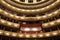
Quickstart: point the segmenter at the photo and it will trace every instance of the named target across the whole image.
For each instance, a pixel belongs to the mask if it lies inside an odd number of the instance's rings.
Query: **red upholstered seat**
[[[27,33],[37,33],[35,32],[39,33],[42,32],[42,21],[37,23],[33,22],[34,23],[26,22],[20,22],[20,30],[23,34],[24,32]],[[37,29],[34,29],[35,28]],[[34,30],[35,30],[35,31],[34,32]]]

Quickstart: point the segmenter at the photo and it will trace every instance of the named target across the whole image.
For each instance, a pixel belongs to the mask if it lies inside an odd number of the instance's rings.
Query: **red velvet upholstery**
[[[25,27],[38,27],[42,26],[42,22],[36,23],[29,24],[31,23],[27,22],[26,21],[26,25],[25,23],[24,25],[22,21],[20,24],[20,26]]]
[[[37,31],[29,31],[25,32],[27,31],[22,31],[21,28],[27,28],[25,27],[32,28],[37,27],[41,27],[42,30],[42,22],[41,20],[40,22],[36,23],[33,22],[33,23],[26,22],[26,24],[23,24],[23,22],[20,22],[20,31],[23,33],[39,33],[43,31],[41,30]]]

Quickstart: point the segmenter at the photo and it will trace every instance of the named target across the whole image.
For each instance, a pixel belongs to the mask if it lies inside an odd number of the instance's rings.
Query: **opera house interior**
[[[59,40],[60,38],[60,0],[0,0],[0,40]]]

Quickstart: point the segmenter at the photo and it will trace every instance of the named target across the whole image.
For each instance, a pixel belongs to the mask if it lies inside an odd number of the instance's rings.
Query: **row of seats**
[[[1,24],[12,27],[19,28],[20,26],[20,24],[11,22],[1,19],[0,20],[0,24]],[[45,23],[42,24],[43,29],[44,28],[47,28],[53,26],[60,24],[60,19],[58,19],[56,20],[51,22]]]
[[[8,12],[1,9],[0,10],[0,14],[6,16],[6,17],[18,20],[30,20],[30,19],[34,21],[35,20],[42,20],[46,19],[51,18],[58,15],[60,15],[59,11],[60,13],[60,9],[53,12],[45,15],[43,16],[29,17],[21,16],[14,15]],[[51,15],[55,15],[53,16]],[[5,14],[2,14],[3,13]],[[8,15],[9,15],[9,16],[8,17]]]
[[[54,0],[51,0],[47,2],[41,4],[33,5],[26,5],[18,4],[10,0],[4,0],[8,3],[7,4],[15,5],[13,6],[18,7],[24,9],[35,9],[39,8],[44,7],[51,4],[55,2]]]
[[[21,26],[21,23],[15,23],[13,20],[12,22],[8,21],[8,20],[3,18],[4,15],[6,17],[11,19],[14,19],[14,20],[21,20],[19,22],[21,22],[21,21],[32,21],[33,20],[33,21],[37,21],[37,20],[43,20],[43,21],[42,23],[41,26],[43,29],[45,31],[44,29],[46,28],[55,27],[56,26],[57,27],[57,25],[60,25],[60,18],[58,18],[52,21],[49,21],[45,23],[44,22],[46,19],[50,19],[56,16],[60,15],[60,9],[57,9],[57,10],[53,11],[42,16],[36,16],[36,17],[17,16],[17,15],[15,15],[12,12],[8,12],[8,11],[4,10],[2,8],[0,9],[0,14],[2,14],[0,15],[0,24],[4,25],[6,27],[7,26],[8,27],[16,28],[17,30],[19,29],[19,32],[16,31],[16,32],[7,31],[6,30],[4,31],[4,30],[0,30],[0,35],[5,35],[5,36],[9,36],[10,37],[11,36],[11,37],[18,37],[18,38],[23,38],[24,36],[25,38],[31,38],[32,37],[32,38],[36,38],[38,37],[41,38],[41,37],[50,37],[50,36],[55,36],[60,34],[60,30],[59,29],[56,29],[56,31],[55,30],[54,31],[49,31],[49,32],[43,32],[42,33],[40,32],[41,33],[27,34],[27,33],[21,33],[20,29],[22,26]],[[31,11],[30,9],[25,9],[24,8],[22,9],[22,8],[17,7],[20,5],[20,7],[23,7],[23,5],[20,4],[17,4],[14,2],[10,0],[0,0],[0,4],[1,4],[1,6],[5,7],[7,10],[14,11],[14,12],[22,13],[22,14],[32,14],[32,13],[35,14],[35,11],[37,15],[38,13],[46,12],[49,11],[55,8],[60,4],[60,0],[57,0],[55,1],[55,0],[51,0],[43,4],[41,4],[42,7],[43,5],[47,5],[46,7],[43,8],[35,9],[34,10],[32,9]],[[28,6],[26,5],[26,6],[24,6],[24,7],[35,7],[35,6]],[[40,5],[38,5],[36,7],[39,6],[40,7]],[[50,2],[52,2],[51,5]],[[31,25],[31,26],[34,26],[34,25]],[[37,27],[40,26],[38,25]],[[49,3],[50,5],[48,5]],[[3,15],[2,17],[1,15]],[[28,26],[28,23],[27,26]],[[3,26],[0,26],[3,27]],[[19,28],[17,29],[17,28]],[[8,29],[8,30],[10,30]],[[14,6],[13,6],[14,5]],[[25,23],[24,23],[25,24]],[[36,24],[35,24],[36,25]],[[23,25],[24,26],[24,25]],[[25,25],[26,26],[26,25]],[[5,29],[5,28],[4,29]],[[14,29],[15,30],[15,29]],[[26,30],[27,30],[27,29]],[[35,30],[35,29],[34,30]],[[40,29],[39,30],[40,30]]]
[[[26,4],[28,5],[31,4],[32,5],[40,4],[45,2],[49,0],[38,0],[36,1],[36,0],[10,0],[20,4],[23,4],[26,5]],[[30,2],[33,2],[33,3],[30,3]],[[33,1],[34,1],[34,2]]]
[[[30,13],[30,14],[34,13],[38,13],[39,11],[39,13],[48,11],[53,8],[57,6],[58,5],[60,1],[58,0],[54,3],[46,7],[38,9],[32,10],[27,10],[18,8],[11,5],[10,5],[4,1],[2,0],[1,1],[0,3],[5,7],[13,11],[25,13],[25,14],[28,13],[26,14]],[[7,7],[7,5],[8,5],[8,6]],[[46,9],[46,10],[45,11],[45,9]]]
[[[24,38],[32,38],[30,37],[34,38],[38,38],[36,37],[41,38],[46,37],[55,36],[60,34],[60,30],[50,32],[42,33],[37,34],[36,32],[36,34],[32,34],[22,33],[11,32],[2,30],[0,30],[0,35],[10,36],[13,37]]]

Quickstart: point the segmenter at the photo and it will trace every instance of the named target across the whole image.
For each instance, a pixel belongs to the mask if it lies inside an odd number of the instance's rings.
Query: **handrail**
[[[48,11],[53,8],[54,8],[58,5],[60,4],[60,0],[58,0],[52,4],[46,7],[33,10],[29,10],[17,8],[8,4],[3,0],[0,0],[0,4],[1,4],[5,7],[13,11],[20,12],[27,14],[30,13],[30,14],[33,13],[39,13]]]
[[[60,30],[53,31],[49,32],[47,32],[43,33],[45,32],[41,33],[33,34],[21,33],[10,32],[8,31],[0,30],[0,35],[2,35],[12,37],[25,38],[43,38],[47,37],[56,36],[60,34]]]
[[[6,16],[6,17],[18,20],[27,20],[32,21],[30,20],[34,21],[35,19],[35,21],[40,20],[42,20],[54,17],[55,16],[60,15],[60,9],[57,10],[48,14],[41,16],[31,17],[27,17],[14,15],[8,12],[1,9],[0,10],[0,14]]]
[[[0,24],[1,24],[12,27],[17,28],[21,27],[20,26],[20,24],[11,22],[1,19],[0,20]],[[57,20],[46,23],[43,23],[42,26],[44,28],[53,27],[51,26],[59,25],[60,23],[60,19],[57,19]]]
[[[11,22],[1,19],[0,20],[0,24],[10,27],[15,28],[19,28],[20,25],[16,23]]]
[[[56,1],[52,0],[48,1],[48,2],[36,5],[30,5],[32,6],[28,5],[24,5],[18,4],[10,0],[6,0],[4,1],[11,5],[13,5],[20,8],[24,8],[29,9],[34,8],[32,9],[44,7],[47,5],[54,3]]]

